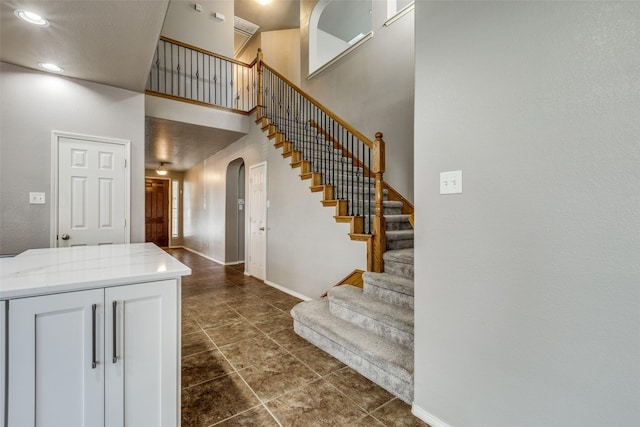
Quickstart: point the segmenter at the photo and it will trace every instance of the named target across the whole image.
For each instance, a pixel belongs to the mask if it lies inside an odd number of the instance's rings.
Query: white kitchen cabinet
[[[179,312],[177,279],[159,281],[9,300],[8,343],[9,353],[8,426],[129,426],[133,427],[178,425],[179,403],[179,339],[178,330]]]
[[[175,426],[177,422],[179,400],[178,381],[179,370],[178,347],[178,315],[177,288],[175,279],[165,281],[107,288],[105,290],[106,323],[105,392],[105,426],[112,427]]]
[[[104,325],[102,321],[104,289],[82,291],[13,300],[9,301],[8,340],[8,426],[96,426],[104,424],[104,366],[103,349]]]

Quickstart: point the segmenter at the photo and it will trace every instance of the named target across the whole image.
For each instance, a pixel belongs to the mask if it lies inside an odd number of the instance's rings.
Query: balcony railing
[[[161,37],[155,52],[147,86],[147,91],[157,95],[191,101],[198,104],[211,105],[246,113],[250,112],[256,107],[257,93],[257,75],[255,63],[247,64],[217,55],[211,52],[163,37]]]

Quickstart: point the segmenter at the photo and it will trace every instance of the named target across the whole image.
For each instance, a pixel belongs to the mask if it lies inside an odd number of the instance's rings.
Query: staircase
[[[284,158],[289,158],[292,168],[300,168],[300,178],[311,180],[310,191],[323,191],[323,206],[336,206],[335,219],[340,222],[351,222],[351,238],[360,239],[364,236],[373,242],[377,204],[376,192],[380,190],[382,200],[380,204],[385,232],[383,260],[384,272],[366,272],[362,274],[362,288],[350,285],[337,286],[329,290],[326,298],[303,302],[295,306],[291,311],[295,332],[410,405],[413,400],[413,346],[414,342],[413,269],[414,265],[413,244],[414,233],[409,214],[403,212],[403,201],[389,199],[389,190],[376,186],[377,176],[371,171],[376,168],[364,143],[360,146],[342,132],[331,132],[336,124],[330,120],[314,121],[318,114],[296,106],[295,97],[283,96],[286,102],[282,102],[267,90],[264,108],[257,122],[268,135]]]
[[[299,168],[301,179],[310,180],[310,191],[322,192],[322,205],[335,208],[335,221],[350,223],[350,239],[367,242],[367,272],[361,275],[362,288],[348,285],[333,287],[325,298],[298,304],[291,311],[297,333],[409,404],[413,398],[413,236],[412,219],[413,206],[382,179],[385,167],[384,141],[380,132],[372,142],[263,62],[260,49],[257,60],[248,65],[161,36],[154,58],[146,93],[151,95],[182,100],[201,105],[222,107],[245,115],[257,110],[258,123],[294,168]],[[349,277],[360,276],[357,269]]]

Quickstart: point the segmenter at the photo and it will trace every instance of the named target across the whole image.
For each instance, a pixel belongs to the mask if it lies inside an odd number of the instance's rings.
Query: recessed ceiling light
[[[55,64],[49,63],[43,63],[41,62],[37,64],[42,68],[48,71],[60,73],[64,71],[64,69],[60,67]]]
[[[42,27],[50,26],[48,20],[41,16],[33,12],[18,9],[14,11],[14,14],[24,21],[31,24]]]

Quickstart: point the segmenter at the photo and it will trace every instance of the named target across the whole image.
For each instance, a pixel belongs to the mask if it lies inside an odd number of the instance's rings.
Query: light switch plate
[[[457,194],[462,193],[462,173],[461,169],[456,171],[442,172],[440,174],[440,194]]]
[[[32,204],[45,204],[45,193],[41,192],[30,192],[29,195],[29,203]]]

